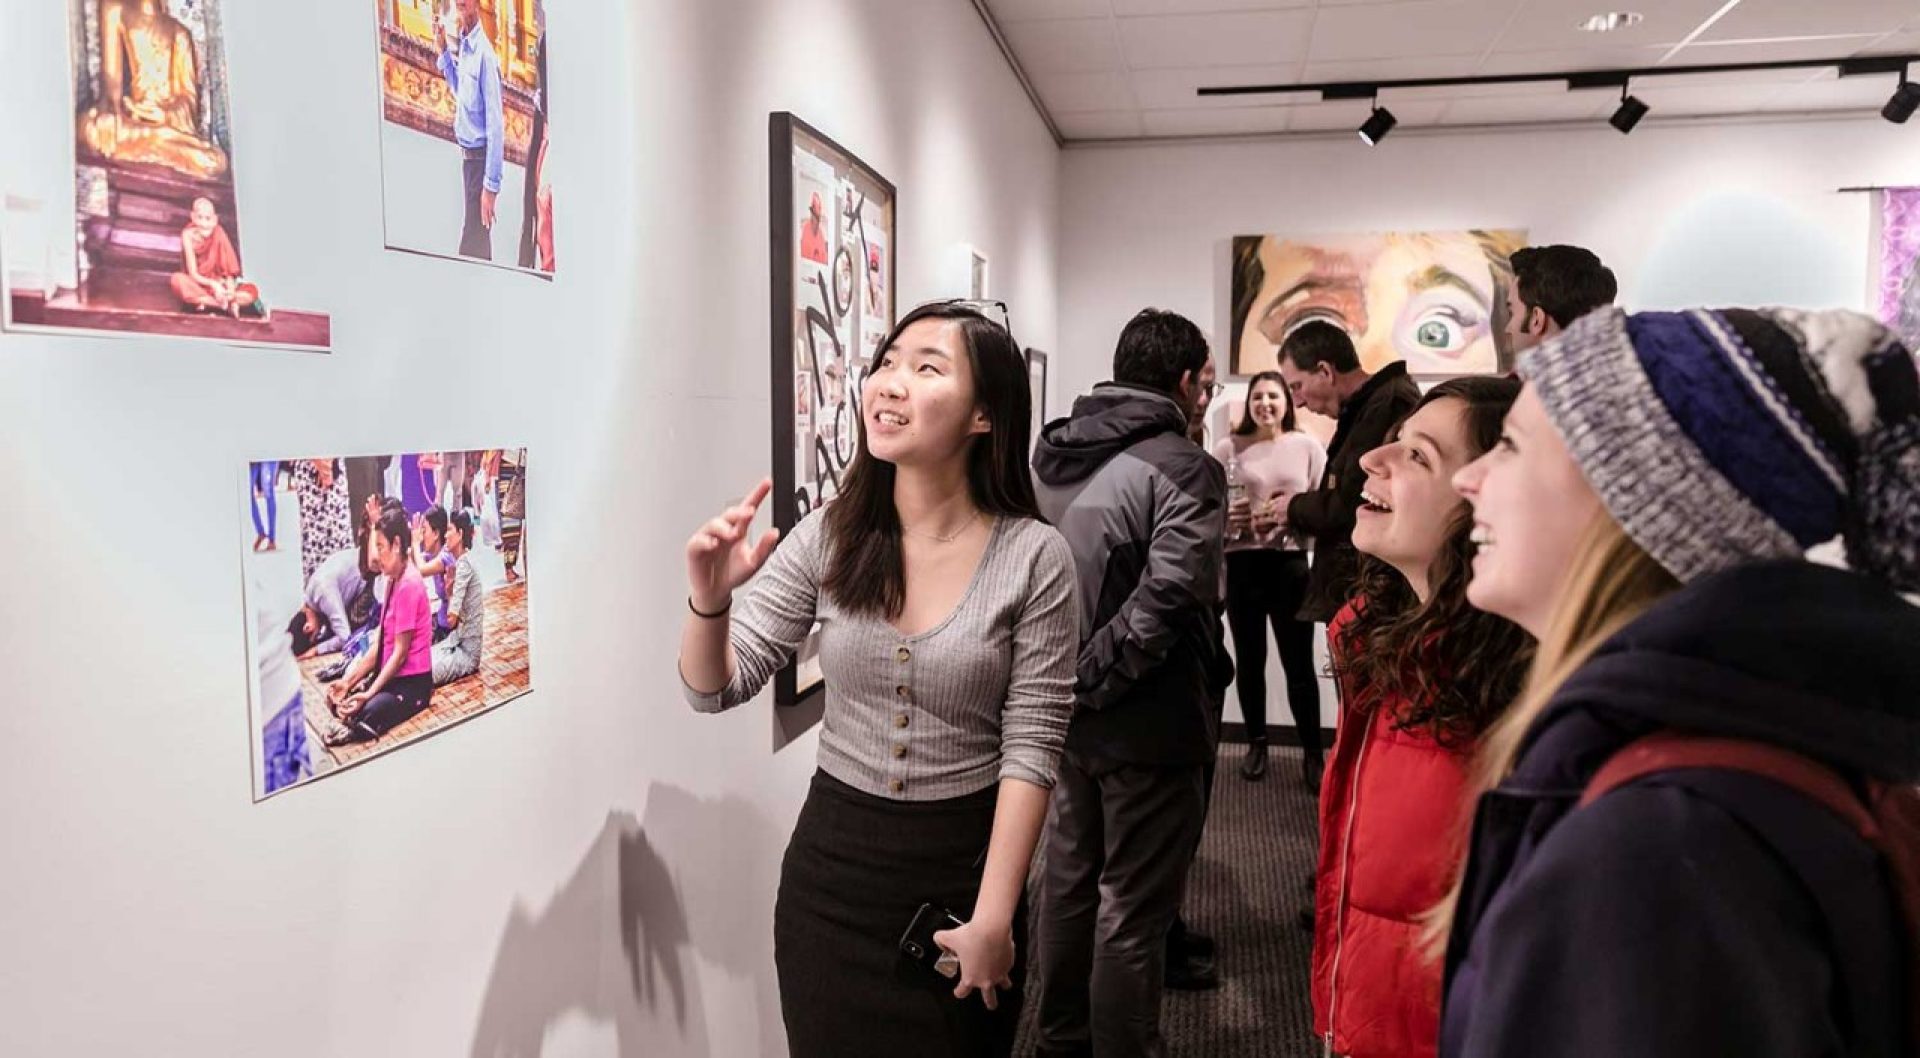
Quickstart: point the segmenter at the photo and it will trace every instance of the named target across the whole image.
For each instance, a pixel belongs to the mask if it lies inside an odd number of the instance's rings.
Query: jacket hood
[[[1912,782],[1920,778],[1920,609],[1880,583],[1858,574],[1801,561],[1782,561],[1740,567],[1700,579],[1660,602],[1613,637],[1560,689],[1529,737],[1529,742],[1578,746],[1596,723],[1628,739],[1658,726],[1770,742],[1877,779]],[[1528,785],[1583,776],[1593,761],[1576,762],[1542,744],[1540,753],[1527,753],[1518,779],[1542,764],[1549,774],[1532,774]]]
[[[1076,399],[1069,418],[1055,421],[1042,429],[1033,460],[1035,475],[1049,486],[1068,486],[1089,478],[1111,458],[1142,440],[1168,432],[1185,435],[1187,418],[1173,398],[1153,390],[1117,383],[1101,383],[1091,393]]]

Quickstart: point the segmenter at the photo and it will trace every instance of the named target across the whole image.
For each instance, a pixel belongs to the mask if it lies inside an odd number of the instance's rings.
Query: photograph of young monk
[[[276,209],[274,181],[259,182],[244,210],[236,192],[235,170],[265,167],[234,140],[233,98],[246,93],[229,79],[223,0],[68,0],[72,119],[67,135],[40,121],[9,127],[10,147],[24,160],[17,186],[9,186],[9,226],[0,276],[5,276],[5,324],[9,329],[81,333],[129,333],[321,350],[330,346],[330,322],[326,314],[289,308],[270,313],[262,290],[275,290],[274,267],[289,255],[266,235],[247,248],[242,222],[252,209]],[[22,97],[29,107],[66,98],[65,86],[47,86],[47,91]]]
[[[240,261],[234,245],[221,224],[211,199],[201,197],[194,200],[189,224],[182,232],[183,271],[174,273],[171,279],[172,289],[188,307],[197,311],[223,313],[239,320],[243,312],[265,320],[271,316],[257,285],[243,279]]]

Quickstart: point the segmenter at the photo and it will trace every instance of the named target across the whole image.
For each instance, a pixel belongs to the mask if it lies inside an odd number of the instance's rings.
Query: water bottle
[[[1227,494],[1230,513],[1237,506],[1244,504],[1247,498],[1247,487],[1241,477],[1237,455],[1230,453],[1226,466],[1228,487]],[[1233,528],[1228,535],[1230,540],[1237,541],[1243,538],[1244,533],[1240,528]]]

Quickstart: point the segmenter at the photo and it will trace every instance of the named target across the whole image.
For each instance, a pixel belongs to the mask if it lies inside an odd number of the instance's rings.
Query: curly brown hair
[[[1465,594],[1472,575],[1472,512],[1463,500],[1449,525],[1447,536],[1429,569],[1431,589],[1424,605],[1401,573],[1383,561],[1364,554],[1353,604],[1355,613],[1335,643],[1334,671],[1363,712],[1395,698],[1411,703],[1395,717],[1396,729],[1422,731],[1447,748],[1463,748],[1474,743],[1517,697],[1534,653],[1534,639],[1512,622],[1470,607]],[[1448,398],[1463,402],[1469,452],[1476,458],[1497,443],[1506,413],[1519,393],[1520,382],[1508,378],[1476,377],[1449,380],[1428,391],[1413,411]]]

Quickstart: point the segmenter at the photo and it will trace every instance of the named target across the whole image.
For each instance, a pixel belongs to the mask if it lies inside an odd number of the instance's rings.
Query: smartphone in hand
[[[922,904],[899,943],[899,950],[911,960],[945,977],[956,978],[959,972],[958,959],[934,942],[933,937],[936,932],[960,928],[964,923],[950,912],[930,904]]]

